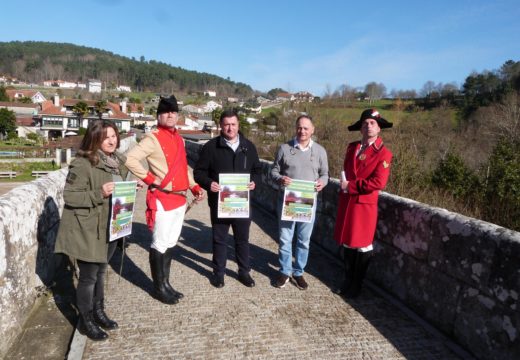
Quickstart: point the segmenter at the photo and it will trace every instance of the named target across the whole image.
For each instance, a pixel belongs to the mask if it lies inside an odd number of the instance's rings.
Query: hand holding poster
[[[112,201],[109,232],[110,236],[109,241],[113,241],[124,236],[130,235],[132,231],[132,222],[133,212],[136,195],[136,191],[137,181],[126,181],[124,182],[115,182],[115,187],[112,196]]]
[[[218,195],[218,218],[249,218],[249,192],[248,185],[250,181],[250,174],[236,174],[219,174],[219,184],[221,189]]]
[[[281,220],[301,222],[311,222],[315,210],[316,198],[315,181],[310,181],[298,180],[292,179],[291,184],[285,188],[283,208],[282,209]]]

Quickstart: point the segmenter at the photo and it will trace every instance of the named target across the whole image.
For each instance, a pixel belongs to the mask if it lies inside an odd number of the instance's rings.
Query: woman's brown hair
[[[93,166],[97,165],[99,161],[98,151],[101,147],[101,145],[106,138],[107,130],[109,127],[113,129],[117,137],[117,144],[116,148],[119,148],[120,144],[120,136],[119,131],[117,127],[112,121],[108,120],[96,120],[91,122],[88,126],[87,131],[80,145],[80,148],[77,153],[77,156],[84,157],[88,159]]]

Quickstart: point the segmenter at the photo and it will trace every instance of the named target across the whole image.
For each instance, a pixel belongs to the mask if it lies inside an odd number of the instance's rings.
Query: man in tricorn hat
[[[172,95],[168,98],[161,98],[157,111],[158,129],[148,134],[128,153],[126,164],[129,170],[149,186],[146,201],[147,206],[146,215],[147,225],[153,233],[153,239],[150,249],[149,258],[154,287],[154,296],[163,303],[176,304],[183,294],[173,289],[169,281],[170,268],[174,249],[181,232],[186,206],[186,193],[189,188],[197,200],[201,200],[204,194],[202,188],[196,184],[188,170],[184,141],[177,131],[176,126],[178,119],[178,106],[176,98]],[[145,169],[141,163],[145,158],[149,169]]]
[[[352,125],[348,126],[349,131],[361,130],[362,140],[348,144],[345,157],[341,183],[334,237],[337,243],[344,246],[344,257],[346,273],[345,282],[337,292],[349,299],[359,295],[364,277],[372,254],[374,237],[377,221],[378,199],[379,191],[385,188],[390,172],[390,166],[392,154],[384,145],[379,133],[384,128],[390,128],[393,124],[382,118],[378,111],[374,109],[368,109],[363,111],[359,120]]]

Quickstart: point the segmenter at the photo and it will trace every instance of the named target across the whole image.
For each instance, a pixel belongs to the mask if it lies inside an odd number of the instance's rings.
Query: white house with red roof
[[[45,101],[46,101],[46,99],[39,91],[27,89],[23,90],[13,89],[6,89],[5,91],[8,97],[14,101],[20,100],[24,98],[30,98],[33,104],[34,103],[41,103]]]
[[[97,101],[72,99],[61,99],[56,95],[53,101],[46,101],[42,103],[42,107],[37,116],[40,128],[49,138],[64,137],[68,135],[77,135],[80,128],[87,128],[90,121],[100,120],[100,114],[96,113]],[[131,118],[121,110],[119,104],[107,102],[101,114],[101,119],[106,119],[114,122],[120,131],[130,131]],[[83,102],[87,104],[88,113],[82,116],[74,111],[74,107],[78,102]]]

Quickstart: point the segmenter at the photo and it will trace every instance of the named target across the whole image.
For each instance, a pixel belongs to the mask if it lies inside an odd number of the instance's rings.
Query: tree
[[[369,98],[370,103],[371,103],[376,100],[383,98],[386,94],[386,88],[383,83],[370,82],[369,83],[365,85],[365,92]]]
[[[425,83],[420,91],[420,95],[425,98],[430,98],[436,87],[435,83],[432,81],[430,80]]]
[[[107,112],[106,111],[107,103],[105,100],[100,100],[95,103],[95,110],[100,120],[102,119],[103,113]]]
[[[76,103],[73,108],[73,112],[77,115],[79,119],[79,124],[81,128],[82,121],[85,116],[89,113],[88,104],[82,101],[80,101]]]
[[[448,152],[445,158],[441,159],[437,167],[432,174],[432,183],[435,185],[448,191],[456,197],[464,197],[471,192],[476,192],[478,185],[477,177],[473,173],[466,165],[461,157],[454,153]]]
[[[28,97],[24,96],[24,97],[18,100],[18,102],[26,104],[28,104],[32,103],[32,99]]]
[[[266,94],[269,99],[274,99],[276,98],[278,94],[287,92],[283,89],[279,88],[275,88],[270,90]]]
[[[6,92],[4,87],[2,86],[0,86],[0,101],[6,101],[6,102],[10,101],[10,100]]]
[[[489,160],[487,181],[485,192],[485,198],[486,204],[485,209],[486,220],[495,222],[516,231],[520,231],[520,140],[509,137],[499,141],[493,151]]]
[[[0,111],[0,134],[5,136],[7,134],[15,132],[16,128],[16,116],[14,112],[9,110],[5,108],[1,108]]]

